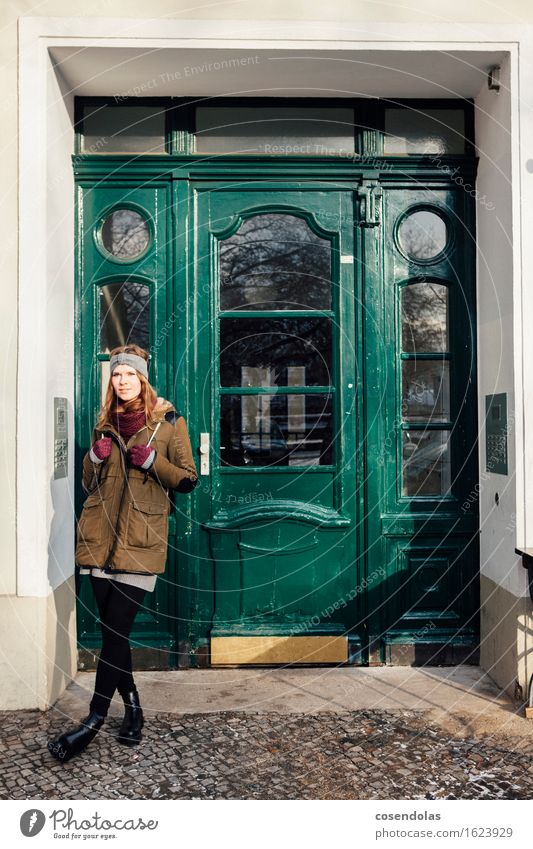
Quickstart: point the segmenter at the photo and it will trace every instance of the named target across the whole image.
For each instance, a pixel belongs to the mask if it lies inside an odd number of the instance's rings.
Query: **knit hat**
[[[110,373],[113,374],[114,368],[118,365],[129,365],[142,374],[148,380],[148,363],[143,357],[130,353],[122,352],[112,356],[110,359]]]

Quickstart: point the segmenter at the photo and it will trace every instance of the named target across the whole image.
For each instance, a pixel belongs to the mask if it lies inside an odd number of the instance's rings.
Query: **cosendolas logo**
[[[23,835],[28,837],[32,837],[38,834],[42,829],[46,820],[45,814],[40,809],[29,809],[23,813],[20,819],[20,828]]]

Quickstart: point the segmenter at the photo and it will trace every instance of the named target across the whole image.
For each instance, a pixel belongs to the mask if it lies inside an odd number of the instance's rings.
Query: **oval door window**
[[[101,244],[105,250],[112,258],[124,261],[133,261],[142,256],[147,250],[151,241],[150,229],[146,218],[137,211],[129,208],[117,208],[105,217],[101,225],[99,236]]]
[[[409,213],[402,219],[398,229],[397,237],[399,246],[403,254],[409,259],[418,263],[431,262],[441,255],[448,244],[448,227],[443,217],[438,213],[428,209],[418,209]]]

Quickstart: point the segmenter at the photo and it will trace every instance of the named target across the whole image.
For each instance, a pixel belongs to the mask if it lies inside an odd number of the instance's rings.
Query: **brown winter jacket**
[[[111,570],[148,574],[159,574],[165,572],[168,534],[168,517],[172,507],[168,492],[172,490],[187,492],[193,489],[198,479],[185,420],[171,403],[158,397],[158,404],[146,424],[126,442],[113,426],[93,430],[92,443],[103,435],[112,437],[111,455],[100,464],[93,464],[87,451],[83,460],[82,487],[88,494],[78,523],[75,559],[78,565],[88,567],[95,566]],[[126,452],[133,444],[147,444],[158,424],[157,431],[151,443],[156,452],[154,463],[148,472],[134,467],[127,462]]]

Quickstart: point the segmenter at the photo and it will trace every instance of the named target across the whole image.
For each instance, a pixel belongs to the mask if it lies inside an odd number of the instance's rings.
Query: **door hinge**
[[[360,216],[359,227],[375,227],[381,225],[382,188],[380,184],[374,181],[368,181],[363,183],[359,189],[360,203]]]

